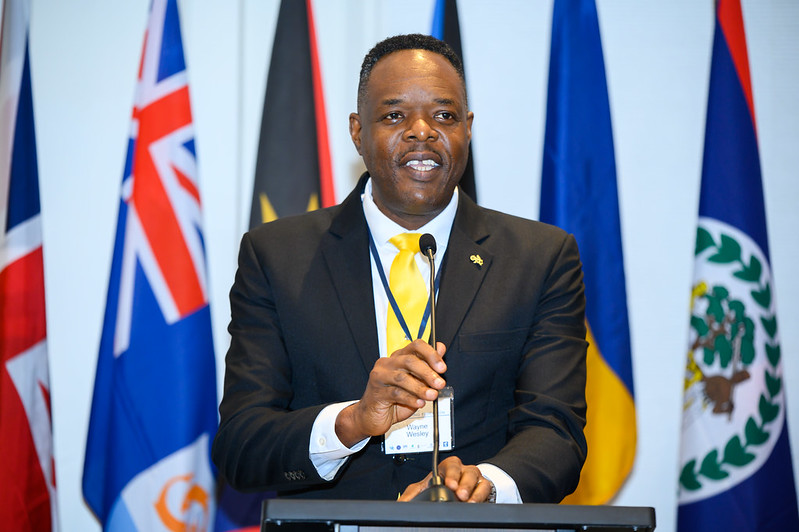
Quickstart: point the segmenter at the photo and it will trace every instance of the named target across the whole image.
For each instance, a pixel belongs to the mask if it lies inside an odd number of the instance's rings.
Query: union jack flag
[[[214,484],[208,449],[216,427],[216,379],[210,322],[193,127],[176,0],[153,0],[140,64],[126,165],[123,179],[114,255],[94,392],[83,480],[83,495],[106,530],[208,530],[214,514]]]
[[[0,46],[0,457],[0,523],[9,530],[58,531],[48,362],[47,353],[42,236],[29,58],[27,42],[30,7],[26,0],[6,0],[3,6]]]

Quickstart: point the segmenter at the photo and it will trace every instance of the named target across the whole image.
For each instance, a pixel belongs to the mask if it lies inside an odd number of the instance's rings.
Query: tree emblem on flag
[[[754,323],[745,313],[746,309],[742,301],[730,298],[729,291],[720,284],[709,290],[705,283],[700,283],[693,291],[693,304],[698,297],[704,299],[707,306],[704,315],[691,314],[691,325],[696,337],[689,351],[686,381],[686,389],[700,381],[704,386],[704,408],[710,403],[714,414],[726,413],[730,418],[734,407],[733,396],[734,386],[750,378],[747,368],[754,359],[754,345],[753,341]],[[694,353],[701,348],[704,367],[713,367],[717,362],[721,369],[722,373],[711,375],[705,374],[695,360]]]
[[[683,443],[680,480],[680,504],[704,499],[739,483],[759,469],[775,445],[784,417],[779,341],[774,307],[771,296],[771,274],[767,260],[760,249],[745,233],[713,219],[701,218],[697,232],[695,255],[697,276],[692,295],[691,332],[685,378],[683,424]]]

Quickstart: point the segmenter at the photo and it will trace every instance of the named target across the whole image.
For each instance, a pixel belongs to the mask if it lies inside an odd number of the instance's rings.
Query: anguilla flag
[[[771,271],[754,108],[742,14],[739,0],[720,0],[717,4],[710,79],[697,234],[684,393],[678,503],[678,529],[682,531],[772,531],[799,530],[799,519],[787,425],[785,391],[773,279]]]
[[[462,46],[458,11],[457,6],[457,0],[435,0],[431,35],[436,38],[445,42],[452,48],[464,63],[464,57]],[[472,145],[470,142],[467,165],[459,184],[460,189],[469,195],[473,200],[477,201],[477,196],[474,170]]]
[[[46,329],[42,234],[28,41],[30,6],[26,0],[6,0],[3,5],[0,46],[0,529],[40,532],[58,530]]]
[[[214,478],[210,460],[210,446],[217,423],[215,366],[211,333],[193,127],[176,0],[152,0],[138,78],[125,171],[122,179],[121,198],[104,322],[99,353],[83,475],[83,495],[105,530],[146,531],[209,530],[215,513]]]
[[[556,0],[554,4],[541,193],[540,220],[560,226],[575,235],[580,249],[584,275],[588,342],[586,395],[588,404],[586,433],[589,452],[577,490],[563,501],[572,504],[605,504],[616,494],[631,470],[636,448],[636,424],[630,343],[614,151],[609,103],[595,0]]]

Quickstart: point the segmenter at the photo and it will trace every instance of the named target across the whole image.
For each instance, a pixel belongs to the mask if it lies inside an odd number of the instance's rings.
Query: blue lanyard
[[[389,302],[407,338],[412,339],[409,328],[391,291],[383,269],[381,260],[379,255],[370,230],[368,230],[369,234],[369,240],[371,253],[377,267],[378,273],[382,283]],[[430,315],[430,295],[428,299],[418,333],[416,339],[421,338],[423,334]],[[440,266],[434,282],[435,286],[434,288],[437,294],[438,292],[440,281],[441,268]]]

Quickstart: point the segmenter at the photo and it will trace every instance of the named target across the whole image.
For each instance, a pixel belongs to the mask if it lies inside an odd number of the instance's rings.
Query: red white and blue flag
[[[720,0],[717,5],[708,102],[691,306],[690,331],[685,378],[678,503],[678,531],[768,531],[799,530],[799,517],[787,425],[785,388],[765,214],[754,107],[740,0]]]
[[[50,531],[58,529],[46,328],[42,236],[28,41],[30,6],[26,0],[5,0],[3,7],[0,42],[0,449],[0,522],[6,530]]]
[[[131,127],[101,343],[94,390],[83,477],[83,496],[106,530],[144,530],[148,531],[209,530],[215,513],[214,480],[210,458],[210,446],[217,423],[216,379],[207,290],[207,279],[193,129],[178,10],[176,0],[153,0],[142,54]]]

